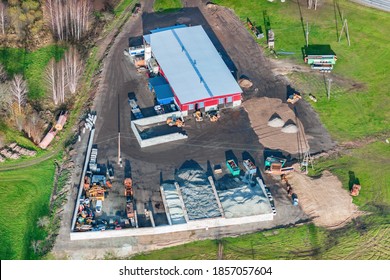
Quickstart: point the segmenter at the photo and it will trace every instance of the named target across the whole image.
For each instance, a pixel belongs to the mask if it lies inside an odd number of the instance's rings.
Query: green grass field
[[[390,256],[388,245],[390,241],[390,224],[389,226],[390,214],[386,218],[370,217],[365,217],[343,229],[329,231],[316,227],[312,224],[280,229],[270,230],[241,236],[232,238],[223,238],[220,240],[223,245],[223,259],[230,260],[246,260],[250,259],[259,260],[300,260],[323,259],[337,260],[346,259],[358,259],[365,260],[369,259],[380,260],[387,260]],[[214,240],[206,240],[140,254],[132,257],[131,259],[138,260],[216,260],[218,256],[218,241]]]
[[[0,48],[0,62],[5,68],[7,72],[10,76],[21,73],[27,80],[29,89],[28,96],[31,100],[42,98],[45,94],[46,90],[44,81],[45,69],[51,58],[55,57],[57,60],[61,58],[66,48],[55,45],[50,46],[44,47],[32,52],[27,51],[23,49],[7,48]]]
[[[52,189],[54,170],[54,165],[52,160],[48,160],[38,165],[24,169],[1,172],[0,189],[0,210],[2,214],[0,218],[0,259],[34,259],[36,257],[31,249],[31,240],[43,239],[45,234],[43,230],[39,229],[36,224],[39,217],[43,216],[48,214],[49,200]]]
[[[156,0],[154,3],[154,11],[159,12],[174,12],[182,8],[182,2],[179,0]]]
[[[322,1],[317,11],[306,9],[306,1],[300,0],[300,8],[296,2],[288,1],[284,3],[253,0],[244,1],[236,0],[217,0],[216,3],[232,8],[244,23],[248,17],[264,30],[264,24],[263,11],[267,11],[271,27],[275,33],[275,43],[276,51],[286,51],[296,53],[291,56],[281,56],[295,59],[298,63],[303,64],[301,48],[305,46],[305,40],[303,26],[309,21],[309,44],[320,44],[329,45],[337,55],[338,59],[333,73],[363,83],[366,87],[352,91],[341,88],[329,102],[326,99],[326,92],[322,80],[310,92],[319,98],[319,102],[313,106],[320,114],[321,119],[336,140],[347,140],[389,130],[390,124],[390,86],[385,76],[390,72],[390,64],[385,62],[390,60],[390,14],[373,9],[367,8],[345,0],[339,0],[340,13],[331,0]],[[341,11],[348,22],[348,26],[351,39],[351,47],[348,46],[347,39],[343,36],[340,43],[337,42],[342,26],[340,15]],[[312,87],[313,75],[306,75],[299,81],[307,87]],[[264,46],[265,39],[258,41]],[[302,13],[302,23],[300,9]]]

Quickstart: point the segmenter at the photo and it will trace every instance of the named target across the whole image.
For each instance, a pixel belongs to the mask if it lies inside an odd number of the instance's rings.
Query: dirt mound
[[[296,119],[294,112],[287,104],[282,102],[280,99],[263,97],[261,98],[255,98],[248,100],[243,103],[243,106],[248,113],[249,118],[251,125],[258,137],[261,144],[265,147],[271,149],[278,149],[293,154],[306,152],[309,148],[303,126],[298,118]],[[299,134],[298,138],[296,133],[285,133],[281,131],[280,127],[274,127],[269,125],[269,121],[274,118],[280,118],[282,121],[286,120],[285,126],[287,125],[294,124]],[[292,122],[293,118],[297,123]],[[285,129],[289,130],[292,128],[287,128]]]
[[[291,123],[286,125],[281,129],[282,132],[287,133],[297,133],[299,131],[297,126],[295,124]]]
[[[277,116],[273,116],[273,118],[272,116],[268,122],[268,126],[277,128],[278,127],[283,127],[285,123],[281,118]]]
[[[238,82],[241,87],[246,89],[252,87],[253,83],[250,80],[243,78],[238,81]]]
[[[299,200],[299,204],[304,212],[311,217],[316,225],[331,228],[342,227],[352,219],[364,213],[359,211],[356,205],[352,203],[352,198],[347,190],[343,189],[341,183],[338,178],[328,171],[324,171],[320,178],[314,179],[297,172],[290,173],[287,178],[294,191],[298,196]]]

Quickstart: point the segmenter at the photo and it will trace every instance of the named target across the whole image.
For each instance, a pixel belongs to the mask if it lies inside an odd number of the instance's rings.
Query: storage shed
[[[174,102],[174,95],[170,86],[163,76],[158,76],[150,79],[149,80],[149,87],[151,91],[155,93],[158,104],[162,105],[169,104]]]

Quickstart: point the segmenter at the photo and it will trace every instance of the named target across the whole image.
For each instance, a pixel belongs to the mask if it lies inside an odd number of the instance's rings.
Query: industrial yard
[[[287,100],[293,90],[282,77],[275,77],[272,71],[275,66],[263,56],[258,46],[246,29],[231,11],[220,7],[193,4],[197,7],[188,7],[176,13],[160,15],[147,12],[147,5],[142,15],[132,19],[120,34],[107,58],[94,108],[97,113],[95,130],[90,142],[98,152],[98,159],[104,168],[96,174],[104,175],[110,165],[114,175],[108,186],[104,183],[105,193],[101,213],[96,214],[96,202],[88,201],[87,211],[76,206],[73,225],[77,232],[71,233],[72,245],[66,244],[69,239],[69,230],[64,230],[55,248],[59,255],[64,252],[78,258],[75,248],[86,248],[82,240],[94,238],[95,249],[83,252],[83,256],[102,255],[105,251],[104,239],[114,237],[110,242],[118,255],[129,253],[130,247],[135,252],[171,244],[177,244],[220,234],[236,234],[309,220],[310,214],[297,207],[288,192],[280,182],[280,172],[273,176],[264,173],[264,163],[269,155],[274,154],[286,158],[288,167],[306,152],[317,153],[330,149],[335,144],[305,100],[290,104]],[[123,50],[142,43],[141,36],[160,27],[168,27],[176,24],[191,26],[202,26],[234,77],[250,77],[251,87],[242,87],[243,106],[225,106],[218,111],[218,118],[215,122],[205,116],[202,122],[189,108],[176,103],[177,108],[189,110],[182,115],[176,110],[160,112],[156,110],[156,101],[148,82],[148,77]],[[185,125],[171,125],[165,121],[171,114],[178,115]],[[131,201],[125,192],[125,178],[132,178],[132,190]],[[245,172],[244,162],[249,158],[256,167],[254,172]],[[239,170],[236,175],[228,166],[229,160],[233,160]],[[88,227],[81,228],[87,217],[94,218]],[[186,136],[172,142],[173,134]],[[129,206],[134,216],[134,220],[129,218]],[[85,197],[76,203],[83,206]],[[283,170],[284,162],[277,170]],[[199,62],[194,68],[201,67]],[[88,146],[80,145],[84,149]]]

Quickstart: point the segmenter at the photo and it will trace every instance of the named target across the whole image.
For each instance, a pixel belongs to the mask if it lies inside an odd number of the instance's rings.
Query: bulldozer
[[[182,127],[184,126],[184,122],[179,118],[177,118],[173,116],[172,117],[168,117],[166,122],[169,126],[173,126]]]

